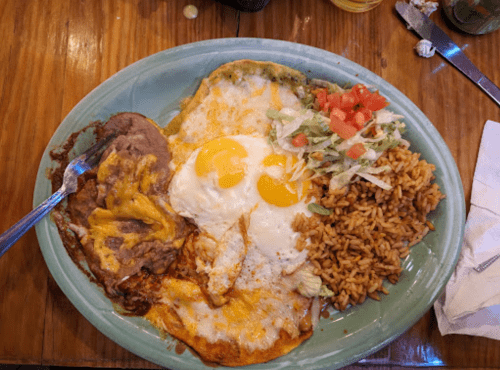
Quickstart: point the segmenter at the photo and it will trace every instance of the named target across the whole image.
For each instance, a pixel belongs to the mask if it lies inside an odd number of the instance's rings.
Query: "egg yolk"
[[[286,164],[286,155],[271,154],[264,159],[263,164],[266,167],[273,167],[279,170],[274,174],[264,174],[258,179],[257,188],[261,196],[267,203],[275,205],[279,207],[288,207],[299,202],[306,194],[310,186],[310,181],[305,181],[301,182],[302,191],[300,191],[297,181],[289,181],[292,175],[285,172]],[[294,164],[298,161],[294,158]],[[299,197],[299,192],[301,193]]]
[[[227,138],[218,138],[207,143],[202,147],[195,161],[195,168],[196,174],[200,177],[205,177],[212,172],[216,173],[218,180],[219,187],[224,188],[229,188],[235,186],[244,178],[245,172],[245,164],[242,159],[249,155],[243,146],[234,140]]]

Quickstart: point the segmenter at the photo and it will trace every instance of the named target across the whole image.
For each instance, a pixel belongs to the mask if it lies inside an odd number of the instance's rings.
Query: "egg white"
[[[218,345],[222,343],[254,353],[257,349],[278,354],[280,349],[288,351],[298,337],[310,335],[309,329],[304,329],[302,319],[311,314],[313,305],[319,306],[318,300],[302,296],[296,289],[300,275],[300,270],[307,267],[307,251],[300,252],[295,248],[300,234],[293,231],[292,224],[298,212],[310,216],[305,199],[287,207],[278,206],[293,203],[295,184],[280,184],[276,187],[272,179],[282,178],[284,167],[279,153],[274,153],[268,142],[272,121],[267,115],[269,109],[278,110],[289,108],[297,111],[302,108],[300,88],[295,83],[305,83],[305,77],[287,70],[268,63],[242,61],[229,68],[223,66],[220,73],[215,72],[203,81],[198,92],[183,103],[183,110],[173,121],[172,130],[166,130],[172,161],[168,164],[174,175],[168,189],[169,202],[176,213],[189,219],[199,228],[186,238],[183,252],[194,260],[199,279],[165,279],[162,301],[175,316],[183,322],[181,333],[189,332],[189,338],[193,338],[195,350],[200,338]],[[241,158],[242,148],[219,138],[232,139],[245,148],[248,156]],[[242,162],[245,169],[241,182],[226,188],[240,179]],[[283,335],[283,330],[291,337],[290,343]],[[217,154],[218,146],[226,149]],[[252,363],[262,361],[255,356]]]
[[[183,162],[192,152],[195,148],[199,147],[208,141],[218,137],[242,134],[247,135],[256,135],[264,137],[268,134],[272,121],[266,114],[269,108],[279,110],[284,107],[288,107],[298,111],[301,107],[300,101],[289,86],[280,85],[260,75],[248,75],[235,83],[226,79],[222,79],[210,87],[206,97],[184,119],[179,132],[168,137],[169,146],[172,152],[172,160],[169,167],[173,170],[177,170],[177,166]]]
[[[195,163],[201,147],[194,151],[183,166],[174,176],[169,187],[169,193],[171,206],[179,215],[193,219],[199,228],[219,241],[225,232],[235,224],[242,215],[250,212],[258,203],[262,201],[256,187],[256,183],[263,159],[273,152],[264,138],[241,135],[227,137],[242,145],[248,153],[247,157],[242,160],[246,166],[244,179],[233,187],[227,188],[219,187],[216,175],[212,173],[205,177],[196,176]]]
[[[295,248],[300,234],[292,229],[292,223],[296,215],[300,213],[310,216],[306,203],[304,200],[289,207],[280,207],[264,202],[260,202],[258,206],[251,214],[248,235],[251,242],[269,262],[280,267],[280,271],[289,274],[296,270],[307,259],[307,249],[300,252]]]
[[[242,281],[257,280],[270,283],[276,275],[290,274],[306,261],[308,251],[299,252],[295,247],[300,234],[292,229],[292,223],[298,212],[310,216],[305,199],[289,207],[279,207],[268,203],[262,199],[257,188],[257,181],[262,174],[269,173],[269,168],[262,165],[264,158],[273,152],[266,139],[262,137],[238,135],[227,137],[242,145],[249,155],[243,159],[245,166],[245,176],[241,182],[230,188],[220,188],[215,175],[203,177],[197,176],[194,168],[196,159],[201,149],[195,150],[173,178],[169,188],[170,201],[173,209],[182,216],[191,218],[201,230],[202,236],[200,240],[205,243],[204,249],[210,248],[217,249],[210,254],[215,256],[211,264],[199,262],[197,267],[211,276],[213,286],[215,281],[224,281],[223,288],[214,286],[213,291],[222,291],[229,288],[227,275],[234,275],[234,265],[244,263],[243,268],[252,272],[253,279],[247,279],[242,277]],[[235,226],[242,215],[248,216],[247,240],[249,244],[248,248],[243,248],[244,238],[235,238],[233,234],[239,229]],[[231,248],[238,253],[228,254],[228,246],[226,240],[232,240]],[[214,242],[206,243],[211,238]],[[246,258],[250,253],[252,258]]]

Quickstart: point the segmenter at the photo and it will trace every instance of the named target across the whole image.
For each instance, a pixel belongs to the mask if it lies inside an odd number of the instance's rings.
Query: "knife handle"
[[[479,81],[477,82],[480,87],[500,106],[500,89],[490,80],[485,76],[483,75]]]

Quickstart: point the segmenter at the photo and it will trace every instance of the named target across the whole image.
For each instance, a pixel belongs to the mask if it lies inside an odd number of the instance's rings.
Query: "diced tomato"
[[[358,131],[362,129],[367,120],[365,118],[364,114],[358,111],[351,110],[347,112],[346,117],[347,115],[346,121],[348,124],[356,128]]]
[[[335,93],[327,95],[327,102],[330,103],[330,108],[340,108],[341,104],[341,94],[339,93]]]
[[[322,110],[327,101],[327,93],[326,89],[322,89],[316,92],[316,97],[318,101],[318,104]]]
[[[318,98],[318,102],[321,104],[322,104],[326,103],[327,91],[326,89],[318,89],[316,93],[316,97]]]
[[[334,116],[331,116],[329,125],[332,132],[335,132],[334,128],[341,125],[346,123],[342,121],[341,120]]]
[[[347,114],[343,111],[340,109],[335,107],[331,110],[330,117],[335,117],[341,120],[341,121],[345,121]]]
[[[353,119],[346,121],[346,124],[355,128],[356,131],[359,131],[362,127],[356,123]]]
[[[300,147],[304,146],[308,144],[308,140],[307,136],[303,133],[299,133],[299,134],[295,136],[292,140],[292,144],[296,147]]]
[[[354,109],[347,109],[343,111],[347,114],[346,115],[345,121],[349,121],[352,120],[356,112],[355,113]]]
[[[351,147],[346,153],[347,156],[353,159],[357,159],[367,151],[362,143],[358,143],[351,146]]]
[[[375,93],[370,96],[366,98],[365,99],[363,103],[364,107],[372,111],[377,111],[384,108],[389,104],[384,97],[378,94],[379,93]]]
[[[361,107],[357,112],[359,112],[363,114],[365,118],[365,122],[371,119],[372,117],[372,111],[369,109],[365,107]]]
[[[353,120],[357,126],[361,129],[365,126],[364,125],[366,122],[367,121],[363,113],[358,111],[359,112],[356,112],[353,118]]]
[[[354,127],[342,121],[336,117],[331,117],[330,126],[331,131],[339,135],[342,139],[346,140],[352,137],[356,134],[358,130]]]
[[[363,129],[364,125],[363,124],[359,124],[353,119],[346,121],[347,124],[353,127],[358,131],[362,129]]]
[[[341,99],[340,108],[344,110],[354,109],[352,108],[359,103],[359,99],[355,92],[350,91],[352,92],[348,92],[341,95]]]
[[[371,93],[365,85],[359,84],[354,85],[351,90],[355,92],[361,102],[363,102],[365,98],[371,95]]]

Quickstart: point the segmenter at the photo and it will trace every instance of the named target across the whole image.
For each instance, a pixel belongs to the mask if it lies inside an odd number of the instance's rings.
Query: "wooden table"
[[[139,59],[172,47],[201,40],[230,37],[258,37],[292,41],[321,48],[343,56],[376,73],[400,90],[424,112],[442,135],[456,161],[461,175],[467,203],[470,199],[472,181],[483,125],[489,119],[500,121],[500,108],[471,82],[439,56],[428,59],[418,57],[413,50],[418,38],[406,29],[394,10],[395,0],[386,0],[378,7],[366,13],[353,14],[342,11],[326,0],[273,0],[259,13],[244,13],[211,0],[56,0],[48,1],[26,0],[1,0],[0,5],[0,154],[0,231],[4,231],[31,209],[35,176],[44,148],[61,121],[84,96],[110,76]],[[0,261],[0,364],[25,364],[77,366],[159,368],[125,350],[100,333],[77,311],[63,294],[51,276],[42,257],[34,230],[30,230]],[[372,368],[368,364],[380,363],[379,370],[392,365],[425,366],[440,365],[452,368],[500,368],[500,342],[483,338],[454,335],[441,337],[432,309],[410,330],[378,353],[369,357],[365,365],[354,365],[348,368]],[[491,80],[500,86],[500,30],[480,37],[460,34],[447,28],[440,12],[431,15]],[[200,12],[196,19],[186,19],[181,11],[188,4],[194,4]]]

